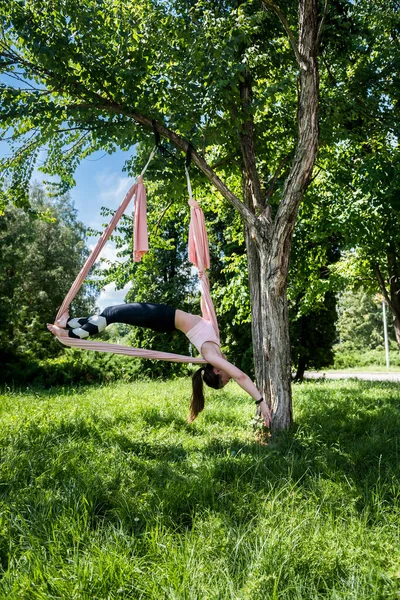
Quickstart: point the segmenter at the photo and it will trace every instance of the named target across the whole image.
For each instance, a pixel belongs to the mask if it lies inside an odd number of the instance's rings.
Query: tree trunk
[[[390,285],[390,298],[391,296],[390,308],[393,318],[393,324],[395,333],[396,341],[400,349],[400,289],[399,282],[392,278]]]
[[[252,308],[252,327],[255,370],[257,385],[271,408],[273,431],[288,429],[292,422],[291,366],[288,310],[286,290],[292,236],[299,206],[310,180],[318,146],[318,92],[319,86],[317,57],[317,0],[299,0],[299,41],[295,53],[299,68],[300,91],[298,105],[298,139],[292,164],[283,189],[281,202],[274,218],[270,207],[263,202],[256,167],[253,134],[253,123],[251,115],[244,120],[240,136],[240,142],[243,161],[243,187],[244,203],[252,214],[260,213],[255,220],[245,220],[245,226],[250,293]],[[241,87],[242,110],[244,115],[251,100],[251,79],[245,80]]]
[[[261,282],[261,265],[259,253],[256,242],[252,237],[248,227],[245,225],[245,235],[247,251],[248,273],[251,308],[252,312],[252,326],[253,356],[255,375],[258,387],[269,404],[269,388],[267,387],[268,373],[268,367],[267,354],[264,348],[264,339],[263,334],[264,328],[263,324],[265,319],[264,315],[265,311],[262,307]]]
[[[291,364],[288,309],[286,291],[286,284],[277,286],[278,280],[271,266],[271,253],[268,244],[257,245],[250,235],[246,232],[250,296],[252,308],[252,326],[255,372],[257,384],[259,388],[271,409],[273,430],[281,430],[289,428],[292,423]]]
[[[300,382],[300,383],[304,381],[304,376],[307,365],[306,366],[306,361],[304,356],[300,355],[298,362],[298,365],[296,373],[294,378],[294,382]]]
[[[395,317],[393,321],[393,324],[395,333],[396,341],[400,349],[400,317]]]
[[[271,266],[271,259],[269,252],[261,252],[262,291],[261,298],[261,307],[263,323],[263,338],[264,350],[269,365],[264,391],[265,395],[268,399],[272,415],[272,430],[287,430],[292,424],[291,364],[288,308],[286,290],[286,285],[277,287],[277,282]]]

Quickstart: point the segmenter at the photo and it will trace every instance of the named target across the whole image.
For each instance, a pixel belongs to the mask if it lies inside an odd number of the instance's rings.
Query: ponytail
[[[188,419],[189,423],[192,423],[197,416],[204,408],[205,401],[203,389],[203,380],[202,373],[205,369],[202,367],[193,374],[192,379],[192,392],[190,408],[190,413]]]
[[[208,363],[196,371],[192,377],[192,392],[190,408],[190,413],[188,419],[189,423],[192,423],[199,413],[204,409],[205,401],[203,387],[203,381],[210,387],[218,390],[221,386],[221,382],[220,375],[215,373],[212,365]]]

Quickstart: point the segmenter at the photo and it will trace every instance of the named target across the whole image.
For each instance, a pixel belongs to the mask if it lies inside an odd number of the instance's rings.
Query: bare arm
[[[226,373],[245,391],[256,401],[260,399],[262,395],[250,378],[243,372],[228,361],[223,357],[218,355],[211,350],[209,352],[203,345],[202,354],[205,359],[217,369],[220,369]],[[264,399],[258,406],[262,417],[266,425],[270,426],[270,412],[267,404]]]

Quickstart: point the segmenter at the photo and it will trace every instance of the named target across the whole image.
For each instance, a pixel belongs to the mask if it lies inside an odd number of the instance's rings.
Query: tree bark
[[[253,356],[255,376],[259,389],[268,403],[270,405],[269,392],[269,388],[267,387],[268,373],[268,365],[267,354],[264,345],[263,327],[264,315],[262,308],[261,285],[261,264],[259,251],[255,240],[251,235],[249,229],[245,224],[245,235],[247,256],[249,287],[252,316],[252,330]]]
[[[287,302],[286,285],[278,290],[270,266],[270,257],[266,254],[261,257],[262,265],[262,295],[263,331],[264,345],[269,366],[264,393],[268,397],[272,416],[272,430],[286,430],[292,425],[291,364],[288,307]]]

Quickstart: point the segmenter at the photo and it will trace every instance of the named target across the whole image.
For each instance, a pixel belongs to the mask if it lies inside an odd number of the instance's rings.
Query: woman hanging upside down
[[[259,391],[249,377],[235,366],[228,362],[221,352],[218,338],[211,323],[202,318],[164,304],[140,303],[133,303],[106,307],[101,314],[88,317],[69,319],[66,324],[66,329],[52,325],[48,325],[49,330],[58,337],[85,338],[100,333],[109,325],[113,323],[121,323],[151,329],[158,332],[170,332],[176,329],[183,332],[208,363],[195,372],[192,378],[192,394],[189,419],[191,423],[204,408],[203,380],[210,388],[221,389],[232,379],[255,400],[258,411],[268,426],[270,416],[267,404]]]

